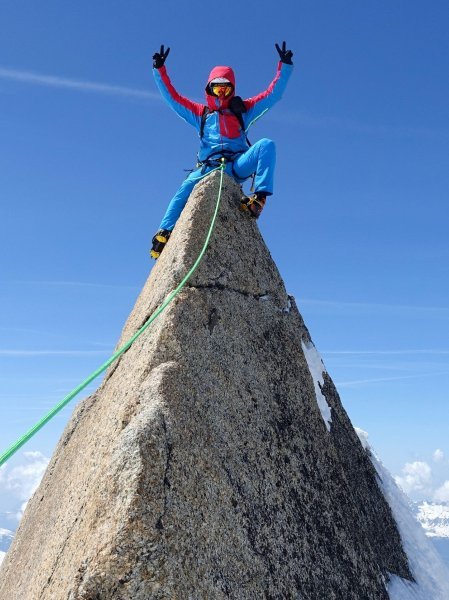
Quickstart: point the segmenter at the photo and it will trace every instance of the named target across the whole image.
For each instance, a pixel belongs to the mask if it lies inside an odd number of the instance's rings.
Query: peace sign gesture
[[[275,47],[279,54],[281,62],[291,65],[293,64],[292,61],[293,52],[291,50],[287,50],[285,41],[283,41],[282,47],[281,49],[277,43],[276,42]]]
[[[170,51],[170,50],[169,46],[165,52],[164,49],[164,45],[161,45],[160,50],[160,52],[156,52],[153,56],[153,67],[157,69],[161,68],[164,64],[167,57]]]

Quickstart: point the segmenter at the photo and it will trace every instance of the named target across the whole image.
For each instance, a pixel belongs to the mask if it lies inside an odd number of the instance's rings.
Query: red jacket
[[[238,120],[228,107],[231,99],[235,93],[235,75],[231,67],[225,66],[217,66],[212,69],[207,82],[206,91],[206,103],[211,112],[207,116],[198,156],[200,160],[204,160],[212,153],[220,151],[241,152],[248,148],[246,133],[251,125],[274,105],[282,96],[294,66],[279,62],[275,77],[266,90],[255,96],[244,100],[246,112],[242,114],[244,125],[244,132],[241,128]],[[158,87],[163,97],[172,109],[182,118],[200,131],[202,115],[206,105],[195,102],[179,94],[170,81],[165,65],[159,69],[153,69],[154,76]],[[208,93],[209,81],[219,77],[227,78],[234,87],[233,93],[229,97],[221,99]]]

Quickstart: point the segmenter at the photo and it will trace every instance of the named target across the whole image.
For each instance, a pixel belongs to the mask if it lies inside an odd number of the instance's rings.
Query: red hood
[[[228,66],[217,66],[212,69],[209,75],[207,84],[206,89],[206,100],[208,105],[210,109],[226,108],[231,100],[235,93],[235,77],[234,72],[232,68]],[[220,77],[225,78],[231,82],[234,88],[234,89],[231,95],[220,102],[219,99],[212,95],[208,91],[208,86],[210,82],[214,79]]]

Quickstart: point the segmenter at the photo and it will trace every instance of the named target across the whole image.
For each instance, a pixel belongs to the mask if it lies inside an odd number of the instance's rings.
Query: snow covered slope
[[[415,515],[433,544],[439,553],[448,568],[449,568],[449,503],[440,503],[424,502],[422,503],[415,503],[414,507],[415,511]]]
[[[420,504],[415,504],[416,513],[416,517],[419,521],[429,537],[449,538],[449,503],[432,503],[424,502]]]
[[[416,582],[413,583],[392,575],[387,587],[391,600],[449,600],[449,571],[414,516],[411,503],[407,497],[399,488],[391,475],[374,453],[369,445],[366,432],[356,429],[361,441],[370,454],[374,466],[379,476],[379,483],[386,499],[389,503],[400,532],[404,549],[408,557],[410,568]]]

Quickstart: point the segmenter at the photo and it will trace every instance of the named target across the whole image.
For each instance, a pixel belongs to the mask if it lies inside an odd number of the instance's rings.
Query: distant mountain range
[[[424,529],[428,537],[430,537],[435,547],[447,566],[449,567],[449,503],[439,503],[423,502],[414,504],[414,511],[416,517]]]
[[[435,503],[423,502],[414,504],[414,509],[416,517],[423,527],[429,537],[448,538],[449,540],[449,503]]]

